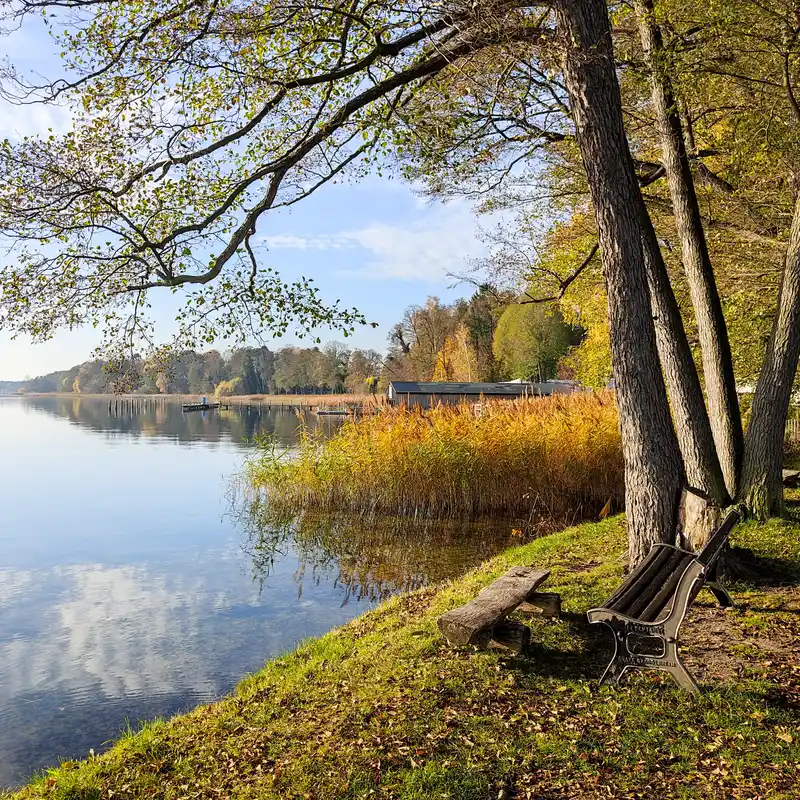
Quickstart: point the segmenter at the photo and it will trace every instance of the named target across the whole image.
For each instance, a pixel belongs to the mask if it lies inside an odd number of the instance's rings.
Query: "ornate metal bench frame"
[[[678,638],[680,627],[696,595],[704,585],[713,593],[720,606],[724,608],[733,607],[734,603],[729,593],[717,581],[716,562],[727,540],[727,532],[720,541],[714,541],[717,535],[712,535],[707,546],[698,555],[667,544],[657,544],[654,548],[667,548],[694,556],[682,574],[673,593],[670,610],[664,619],[654,622],[645,622],[604,607],[588,610],[587,615],[590,623],[603,623],[610,628],[614,641],[614,654],[600,681],[618,685],[624,674],[631,669],[657,669],[669,673],[680,687],[692,692],[700,692],[699,686],[689,673],[680,658],[678,651]],[[631,635],[660,643],[660,654],[644,654],[633,649],[630,640]],[[720,532],[728,523],[740,520],[742,516],[738,510],[732,510],[720,528]]]

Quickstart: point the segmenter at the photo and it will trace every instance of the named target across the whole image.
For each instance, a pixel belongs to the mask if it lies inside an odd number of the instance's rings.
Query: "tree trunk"
[[[658,357],[641,240],[640,193],[624,128],[607,11],[603,0],[560,0],[555,5],[560,35],[563,43],[563,67],[578,143],[595,211],[607,287],[613,368],[619,409],[624,459],[630,560],[634,566],[646,555],[653,543],[673,540],[683,471]]]
[[[662,149],[662,160],[665,167],[684,267],[697,321],[712,431],[729,494],[736,497],[743,451],[743,435],[728,335],[707,246],[685,144],[679,112],[664,58],[664,49],[660,30],[654,21],[652,0],[635,0],[642,45],[651,72],[652,94]]]
[[[689,485],[707,496],[712,507],[721,508],[730,502],[717,453],[697,371],[686,335],[680,311],[647,209],[643,201],[640,208],[642,219],[642,243],[651,299],[659,357],[667,386],[679,445]],[[695,548],[702,547],[709,533],[718,525],[719,513],[711,513],[693,495],[694,503],[686,510],[683,529]]]
[[[796,201],[775,321],[754,396],[745,452],[741,495],[750,512],[760,519],[783,512],[782,466],[784,437],[792,386],[797,368],[800,351],[800,196]]]

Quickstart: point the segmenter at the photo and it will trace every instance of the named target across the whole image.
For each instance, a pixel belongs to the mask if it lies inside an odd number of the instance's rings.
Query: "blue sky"
[[[384,349],[389,328],[400,319],[405,308],[433,294],[448,300],[471,293],[468,286],[452,289],[447,273],[463,271],[472,259],[486,252],[479,236],[477,220],[468,202],[437,203],[422,198],[405,182],[374,176],[355,184],[330,184],[296,206],[268,214],[259,222],[259,255],[263,265],[277,268],[286,280],[302,276],[313,278],[324,301],[340,300],[345,307],[357,306],[378,328],[364,327],[350,341],[353,346]],[[94,347],[100,343],[101,332],[90,329],[60,332],[50,342],[34,344],[24,337],[13,340],[0,330],[0,380],[17,380],[65,368],[89,358]],[[49,127],[63,131],[70,122],[65,111],[37,106],[17,107],[0,103],[0,137],[17,137],[46,131]],[[17,65],[53,76],[57,67],[50,39],[39,29],[29,27],[2,41],[11,60]],[[153,294],[154,316],[163,335],[170,335],[175,309],[173,296]],[[275,341],[275,347],[301,342],[291,335]],[[338,337],[324,328],[319,332],[323,340]]]

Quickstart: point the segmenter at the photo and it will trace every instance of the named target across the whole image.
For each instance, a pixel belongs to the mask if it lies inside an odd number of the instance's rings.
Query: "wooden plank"
[[[647,622],[654,622],[673,600],[677,586],[686,569],[694,560],[693,556],[685,554],[669,574],[666,581],[645,608],[637,615],[638,619]]]
[[[442,634],[453,644],[462,645],[479,643],[481,639],[480,633],[494,627],[530,595],[549,577],[550,570],[540,571],[526,567],[514,567],[480,592],[476,597],[464,606],[447,612],[439,617],[437,624]]]
[[[558,593],[550,592],[539,592],[537,591],[528,596],[525,601],[518,606],[517,611],[530,614],[541,614],[547,617],[556,617],[560,616],[561,610],[561,597]]]
[[[800,471],[796,470],[788,470],[784,469],[782,472],[782,481],[784,486],[796,487],[800,482]]]
[[[640,619],[642,612],[661,591],[671,578],[685,557],[692,559],[693,555],[676,548],[670,548],[670,557],[662,568],[647,584],[642,586],[639,595],[630,605],[625,613],[635,619]]]
[[[650,553],[601,607],[624,613],[639,596],[645,586],[650,583],[668,561],[673,551],[672,547],[656,546],[651,549]]]

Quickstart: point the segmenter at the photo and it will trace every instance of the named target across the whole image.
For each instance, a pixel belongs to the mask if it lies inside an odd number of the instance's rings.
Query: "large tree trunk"
[[[737,493],[743,449],[743,435],[728,335],[707,246],[685,144],[679,112],[669,77],[660,29],[654,22],[652,0],[635,0],[641,40],[651,74],[652,96],[662,148],[662,159],[667,176],[684,268],[697,321],[712,430],[728,491],[732,497]]]
[[[657,352],[641,239],[640,193],[624,129],[619,88],[616,78],[610,28],[604,0],[560,0],[555,7],[563,48],[563,68],[579,147],[593,202],[604,263],[607,288],[613,364],[625,462],[626,497],[631,565],[637,564],[657,541],[672,541],[675,532],[679,494],[684,477]]]
[[[795,207],[775,321],[753,400],[751,418],[747,434],[742,481],[742,497],[751,513],[762,519],[772,514],[782,513],[783,505],[782,470],[784,437],[792,386],[797,368],[800,351],[800,196]]]
[[[696,367],[686,335],[680,311],[647,209],[643,200],[641,204],[643,253],[650,291],[658,351],[669,394],[679,444],[689,485],[707,496],[712,508],[720,509],[730,502],[717,453]],[[696,507],[687,517],[684,530],[696,548],[702,546],[707,536],[718,522],[719,514],[703,508],[702,504],[694,503]]]

